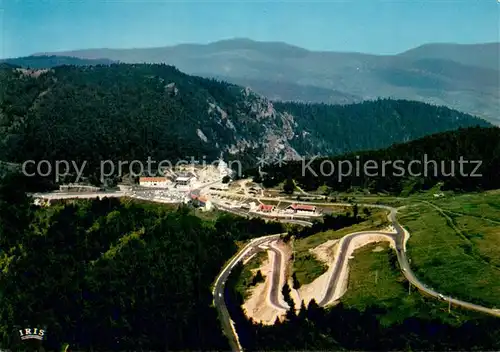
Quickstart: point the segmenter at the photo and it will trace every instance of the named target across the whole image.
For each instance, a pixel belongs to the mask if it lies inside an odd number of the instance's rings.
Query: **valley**
[[[0,4],[0,304],[0,352],[251,351],[500,351],[500,46],[498,35],[498,3],[493,0],[469,2],[328,1],[324,2],[173,1],[161,2],[9,1]]]
[[[484,241],[495,241],[497,225],[491,224],[498,204],[498,191],[474,194],[455,194],[447,192],[444,198],[435,199],[436,190],[397,199],[402,203],[397,209],[374,203],[364,203],[354,194],[346,195],[351,203],[324,203],[320,200],[304,201],[300,203],[321,205],[323,210],[338,216],[347,210],[355,210],[363,219],[357,224],[337,230],[328,230],[308,235],[289,227],[287,232],[254,238],[227,262],[213,285],[214,304],[223,318],[221,322],[234,350],[241,350],[241,322],[232,322],[235,307],[226,307],[228,291],[225,287],[240,265],[244,265],[238,292],[246,298],[241,307],[254,322],[274,326],[279,321],[284,324],[294,316],[300,316],[306,308],[317,303],[319,307],[341,306],[363,312],[375,306],[384,307],[385,312],[378,317],[380,325],[389,328],[400,323],[402,319],[438,319],[444,324],[459,326],[472,319],[477,319],[474,311],[500,317],[496,291],[498,279],[489,268],[491,260],[498,257],[494,254],[483,251],[497,246]],[[211,182],[195,191],[209,196],[216,207],[223,211],[234,211],[240,215],[247,216],[258,213],[245,210],[244,203],[249,201],[270,203],[272,197],[246,195],[243,199],[231,191],[212,191],[221,187]],[[454,220],[459,224],[471,217],[488,223],[476,228],[474,251],[479,250],[477,258],[464,260],[460,255],[470,255],[462,243],[455,240],[457,225],[442,220],[442,212],[464,212]],[[278,202],[292,202],[293,196],[280,196]],[[481,204],[483,217],[474,213],[475,205]],[[316,271],[315,262],[327,266],[326,270]],[[317,225],[297,220],[299,227]],[[254,281],[257,270],[264,276],[260,280]],[[296,226],[292,217],[285,226]],[[239,184],[248,184],[252,180],[241,180]],[[93,198],[92,192],[81,196]],[[462,281],[456,282],[456,276],[462,276]],[[297,194],[304,196],[304,192],[296,189]],[[373,200],[385,198],[372,196]],[[440,237],[435,238],[436,228]],[[271,191],[263,189],[263,195]],[[290,313],[290,301],[294,306]],[[488,254],[491,259],[484,260]]]
[[[378,55],[359,53],[309,50],[282,42],[261,42],[243,38],[235,38],[211,43],[139,49],[90,49],[44,53],[33,53],[35,57],[28,57],[27,62],[45,59],[39,55],[70,57],[81,59],[105,59],[128,63],[164,63],[175,66],[187,73],[210,78],[220,78],[232,83],[247,86],[273,100],[317,103],[342,104],[374,99],[378,97],[414,100],[448,107],[483,117],[495,125],[499,124],[497,105],[498,97],[499,43],[463,44],[430,43],[393,55]]]

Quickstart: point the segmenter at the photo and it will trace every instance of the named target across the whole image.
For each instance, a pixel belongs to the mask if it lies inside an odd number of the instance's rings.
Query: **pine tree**
[[[363,207],[363,213],[367,218],[370,214],[370,210],[369,209],[365,207],[364,209]]]
[[[252,281],[251,286],[255,286],[256,284],[264,281],[264,278],[260,270],[258,270]]]
[[[295,271],[292,275],[293,286],[294,287],[292,288],[296,290],[300,288],[300,284],[296,276],[296,275]]]
[[[298,318],[302,321],[304,321],[307,317],[307,308],[306,308],[304,300],[302,300],[301,303],[300,312],[299,310]]]
[[[314,321],[315,323],[319,323],[322,316],[323,316],[323,312],[321,308],[313,298],[309,303],[307,310],[307,319],[310,321]]]
[[[289,177],[290,178],[287,178],[283,186],[283,191],[287,194],[293,194],[295,187],[295,185],[293,179]]]

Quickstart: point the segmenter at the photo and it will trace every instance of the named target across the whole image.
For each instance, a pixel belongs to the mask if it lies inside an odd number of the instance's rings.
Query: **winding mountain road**
[[[356,204],[363,207],[389,210],[388,218],[396,232],[390,234],[384,233],[394,238],[398,262],[404,276],[413,286],[426,295],[448,302],[453,305],[495,316],[500,318],[500,310],[485,307],[443,295],[428,287],[418,279],[411,269],[406,252],[405,243],[407,239],[407,233],[397,221],[397,209],[389,206],[377,204]],[[243,351],[239,341],[224,300],[224,287],[232,269],[247,256],[262,250],[259,246],[265,243],[279,238],[282,234],[276,234],[251,240],[240,252],[235,255],[223,269],[215,281],[213,292],[214,298],[214,304],[219,313],[223,329],[229,340],[233,351]],[[350,243],[355,237],[370,234],[381,234],[382,232],[373,231],[362,233],[355,233],[345,236],[339,254],[335,267],[329,281],[324,297],[318,305],[327,305],[335,293],[335,289],[339,284],[342,268],[348,259],[346,255]],[[217,203],[219,209],[242,216],[257,216],[240,209],[225,207]],[[77,194],[78,198],[91,198],[107,196],[124,196],[119,192],[107,192],[103,194]],[[302,226],[312,226],[311,222],[303,220],[278,218],[274,221],[298,224]],[[271,300],[279,306],[280,287],[270,289]],[[316,205],[353,207],[351,203],[329,203],[307,202],[307,204]],[[59,194],[51,194],[50,199],[75,197],[75,194],[61,193]],[[280,259],[276,259],[273,272],[281,271]],[[200,194],[200,188],[192,193]],[[282,258],[279,254],[274,258]],[[271,281],[279,282],[276,278]]]
[[[267,247],[267,252],[272,252],[274,256],[272,272],[270,288],[269,289],[269,300],[271,305],[278,309],[285,310],[285,311],[289,308],[287,304],[281,300],[281,289],[287,279],[284,276],[285,271],[284,262],[283,256],[280,250],[272,246],[276,240],[269,242],[269,247]]]
[[[389,236],[394,240],[398,262],[403,274],[408,281],[421,292],[429,296],[448,302],[453,305],[495,316],[500,318],[500,310],[485,307],[443,295],[428,287],[418,279],[411,269],[406,253],[405,243],[407,239],[406,233],[402,226],[397,222],[397,209],[389,206],[377,204],[357,204],[364,207],[384,209],[389,211],[388,218],[396,232],[390,233],[378,231],[370,231],[355,233],[344,236],[342,245],[338,253],[338,257],[327,287],[324,297],[318,304],[322,306],[328,305],[334,296],[335,290],[339,285],[339,281],[344,264],[348,259],[346,255],[350,242],[355,238],[359,236],[374,234]],[[221,312],[228,312],[222,294],[225,283],[231,269],[227,267],[222,270],[221,275],[217,278],[215,286],[221,295],[222,299],[215,301],[215,305],[221,314],[223,320],[231,318]],[[263,250],[257,246],[270,241],[269,235],[267,238],[261,238],[253,240],[248,245],[250,249],[259,250]],[[271,295],[277,295],[269,299],[275,302],[279,302],[280,287],[270,290]],[[235,336],[229,336],[230,340],[237,341],[237,336],[235,330],[231,328],[231,333]],[[231,344],[235,347],[234,351],[242,351],[240,344]],[[344,206],[353,206],[353,204],[343,203],[334,203],[333,205]],[[314,203],[319,205],[324,204],[332,207],[332,203]],[[223,321],[222,325],[231,325]],[[281,235],[275,235],[274,240]],[[273,271],[277,270],[275,265]],[[233,264],[236,265],[239,259]],[[272,282],[277,282],[273,278]]]
[[[233,351],[241,351],[242,349],[239,343],[238,337],[236,332],[224,299],[225,284],[233,268],[246,257],[250,256],[253,254],[262,250],[259,246],[269,241],[270,240],[279,238],[282,234],[276,234],[274,235],[266,236],[252,240],[229,261],[223,269],[215,281],[213,289],[214,305],[218,311],[223,330],[227,337]]]
[[[341,244],[336,256],[337,260],[336,261],[331,275],[328,281],[327,288],[325,293],[323,297],[318,303],[319,306],[325,307],[333,301],[335,297],[336,290],[341,284],[341,273],[345,270],[346,264],[349,259],[347,255],[348,249],[351,244],[353,239],[369,235],[379,235],[388,237],[396,241],[396,234],[389,234],[385,232],[371,231],[353,233],[343,237]]]

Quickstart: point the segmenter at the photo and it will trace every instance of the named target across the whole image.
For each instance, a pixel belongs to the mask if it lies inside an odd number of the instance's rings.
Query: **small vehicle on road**
[[[444,300],[444,296],[442,294],[438,294],[438,298],[442,300]]]

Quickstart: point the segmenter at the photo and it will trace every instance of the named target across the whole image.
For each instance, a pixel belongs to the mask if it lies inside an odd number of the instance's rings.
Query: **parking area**
[[[181,203],[185,201],[187,197],[187,192],[174,189],[145,189],[137,188],[132,190],[129,195],[133,198],[137,198],[145,200],[157,201],[161,201],[171,203]]]

